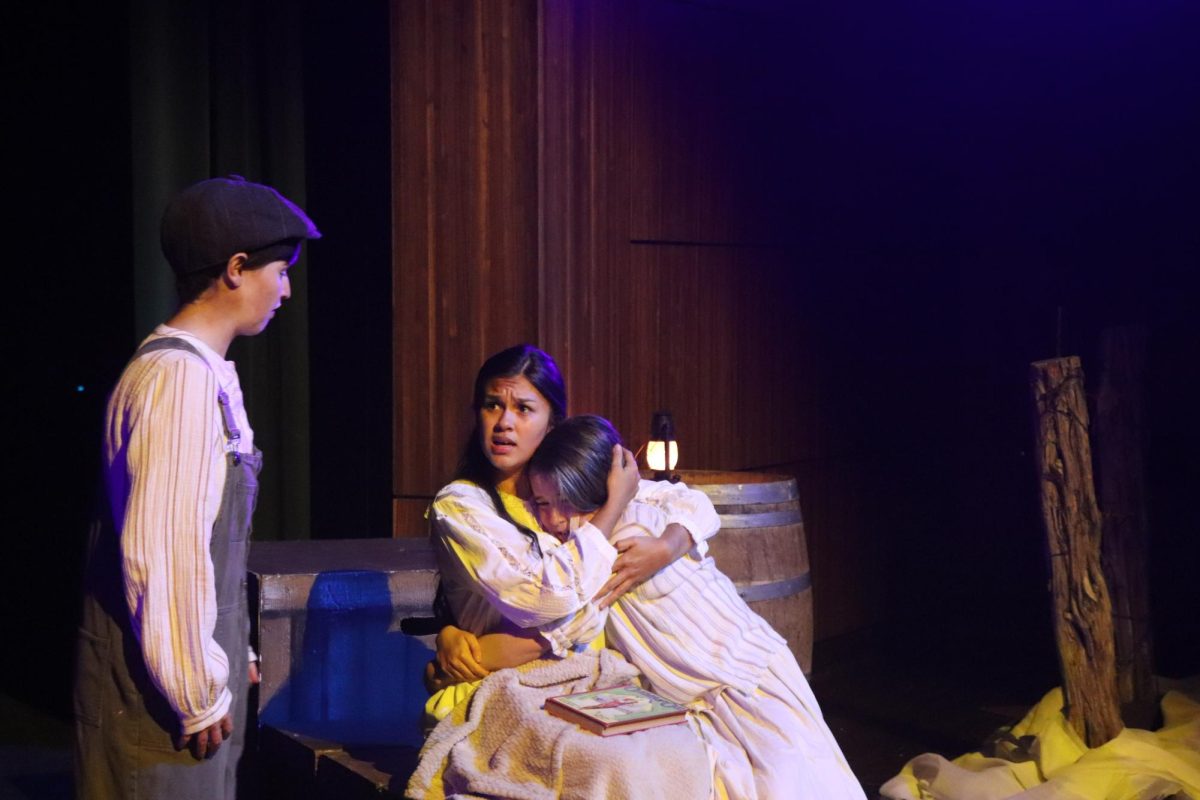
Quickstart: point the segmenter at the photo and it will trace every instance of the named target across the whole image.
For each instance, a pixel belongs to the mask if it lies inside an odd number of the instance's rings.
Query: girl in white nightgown
[[[702,734],[715,762],[715,771],[730,798],[804,798],[814,800],[862,799],[866,798],[823,718],[814,695],[784,639],[746,605],[727,576],[719,571],[702,541],[689,552],[619,598],[610,609],[605,631],[608,641],[642,671],[654,692],[696,709]],[[560,537],[578,529],[606,499],[606,480],[618,434],[604,418],[586,415],[565,419],[548,433],[528,465],[536,509],[541,528]],[[611,543],[635,536],[660,536],[668,521],[649,491],[639,491],[612,531]],[[643,490],[655,485],[643,482]]]

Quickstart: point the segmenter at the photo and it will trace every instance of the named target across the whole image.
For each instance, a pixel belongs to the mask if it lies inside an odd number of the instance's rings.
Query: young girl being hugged
[[[652,691],[696,709],[701,733],[712,754],[716,773],[731,798],[805,798],[829,800],[866,798],[825,722],[811,689],[784,639],[742,601],[730,579],[718,570],[702,541],[689,552],[617,599],[610,609],[605,630],[609,645],[621,651],[647,678]],[[610,423],[598,416],[580,415],[561,422],[548,433],[528,465],[538,520],[545,531],[565,538],[605,503],[613,449],[622,440]],[[635,536],[660,536],[667,525],[664,513],[640,491],[609,536],[613,544]]]

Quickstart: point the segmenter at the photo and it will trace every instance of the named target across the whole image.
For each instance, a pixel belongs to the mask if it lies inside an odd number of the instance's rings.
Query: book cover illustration
[[[629,732],[659,725],[683,721],[687,713],[685,707],[651,692],[632,686],[624,686],[551,698],[546,701],[546,710],[554,715],[577,723],[594,732],[605,733]]]

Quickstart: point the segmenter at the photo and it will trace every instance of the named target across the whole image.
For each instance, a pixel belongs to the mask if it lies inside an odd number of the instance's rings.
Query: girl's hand
[[[453,626],[446,626],[438,634],[436,640],[437,645],[436,660],[438,669],[453,682],[467,682],[482,679],[490,673],[479,663],[482,656],[478,639],[471,633]]]
[[[639,487],[640,475],[634,454],[626,448],[616,444],[613,449],[613,459],[607,481],[608,500],[605,505],[614,504],[622,511],[625,507],[635,496]]]
[[[690,533],[681,525],[674,523],[668,526],[661,537],[636,536],[619,541],[614,545],[619,554],[613,566],[613,574],[593,599],[601,609],[607,608],[627,591],[639,585],[664,567],[672,563],[689,550],[694,545]]]
[[[629,502],[636,496],[639,487],[640,475],[633,454],[624,447],[618,445],[613,447],[613,460],[607,480],[607,499],[591,518],[591,523],[607,538],[611,537],[615,527]]]

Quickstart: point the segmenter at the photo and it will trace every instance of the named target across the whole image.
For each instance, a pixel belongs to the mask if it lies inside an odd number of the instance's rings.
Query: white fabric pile
[[[970,753],[951,761],[935,754],[922,754],[908,763],[900,774],[880,788],[885,800],[1164,800],[1200,800],[1200,702],[1179,691],[1168,691],[1162,699],[1163,727],[1154,732],[1128,728],[1102,746],[1089,750],[1064,718],[1062,690],[1055,688],[995,746],[996,755]]]

